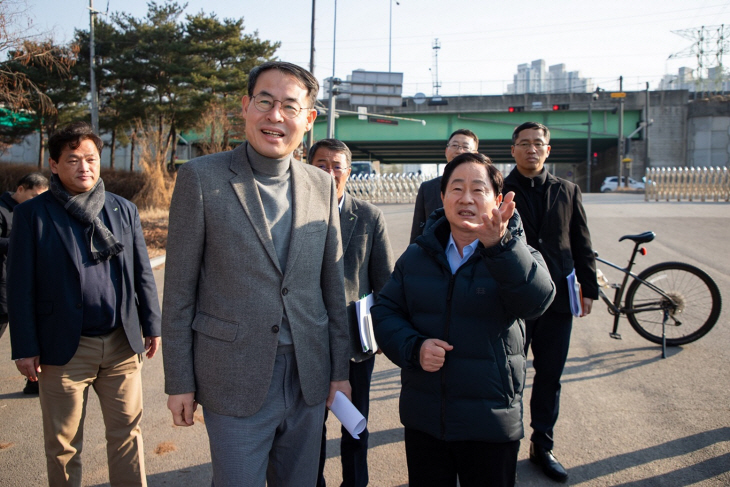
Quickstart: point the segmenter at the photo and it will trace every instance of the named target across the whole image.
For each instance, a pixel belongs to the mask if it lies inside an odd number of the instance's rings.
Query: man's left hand
[[[146,356],[149,360],[154,356],[159,348],[161,343],[161,339],[159,336],[155,337],[149,336],[151,337],[145,337],[144,342],[146,352]]]
[[[593,299],[587,297],[583,297],[582,300],[582,305],[583,311],[581,315],[581,317],[587,316],[587,315],[591,313],[593,301]]]
[[[343,381],[334,381],[330,382],[330,389],[326,404],[327,408],[330,408],[335,398],[336,392],[339,391],[346,395],[351,402],[351,386],[348,380]]]

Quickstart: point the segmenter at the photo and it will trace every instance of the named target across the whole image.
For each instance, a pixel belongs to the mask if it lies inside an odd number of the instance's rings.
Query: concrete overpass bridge
[[[431,100],[417,104],[413,98],[404,98],[402,107],[382,108],[367,107],[369,112],[426,121],[425,125],[418,122],[383,119],[385,123],[378,123],[375,116],[363,121],[354,113],[339,113],[335,126],[335,137],[345,142],[351,149],[355,160],[377,160],[384,164],[429,164],[444,163],[444,152],[447,138],[455,129],[468,128],[480,137],[479,152],[489,156],[496,163],[513,164],[510,152],[512,131],[518,125],[526,121],[542,122],[550,128],[552,149],[549,162],[556,165],[556,172],[584,184],[587,149],[589,104],[591,111],[591,152],[598,152],[598,164],[592,167],[592,188],[596,189],[603,177],[617,174],[618,168],[617,150],[619,123],[618,100],[603,91],[598,100],[592,101],[592,93],[442,97],[440,102]],[[624,112],[624,136],[629,136],[644,118],[644,92],[627,93]],[[326,138],[326,113],[321,113],[314,125],[315,139]],[[356,113],[357,108],[349,104],[349,100],[337,98],[337,109]],[[636,144],[642,144],[643,135],[640,131],[634,137]]]

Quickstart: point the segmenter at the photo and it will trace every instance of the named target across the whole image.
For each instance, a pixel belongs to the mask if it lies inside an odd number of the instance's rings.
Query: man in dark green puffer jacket
[[[443,208],[431,217],[422,236],[401,256],[389,281],[382,290],[372,312],[378,344],[388,358],[403,369],[399,416],[404,426],[410,486],[455,486],[458,477],[460,485],[514,485],[519,440],[523,437],[522,398],[526,369],[524,350],[524,320],[539,316],[550,305],[555,293],[555,287],[540,254],[527,246],[519,216],[514,213],[513,193],[509,193],[502,202],[503,175],[481,154],[462,154],[447,165],[442,182]]]

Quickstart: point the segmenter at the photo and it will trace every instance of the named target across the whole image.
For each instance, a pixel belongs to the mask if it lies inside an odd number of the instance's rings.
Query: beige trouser
[[[83,429],[89,386],[93,387],[99,399],[106,431],[108,465],[111,486],[146,486],[143,443],[139,423],[141,419],[143,406],[142,399],[141,374],[142,358],[131,349],[123,329],[119,328],[110,334],[98,337],[81,337],[78,350],[69,363],[63,366],[42,365],[42,371],[39,375],[39,385],[49,485],[53,487],[61,486],[80,487],[82,483],[81,453],[83,444]]]

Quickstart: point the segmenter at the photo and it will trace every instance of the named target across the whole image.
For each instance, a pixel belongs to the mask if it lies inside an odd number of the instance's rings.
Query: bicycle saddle
[[[656,236],[655,232],[649,231],[641,234],[635,235],[626,235],[619,238],[619,242],[620,242],[626,239],[632,240],[636,243],[646,243],[652,241]]]

